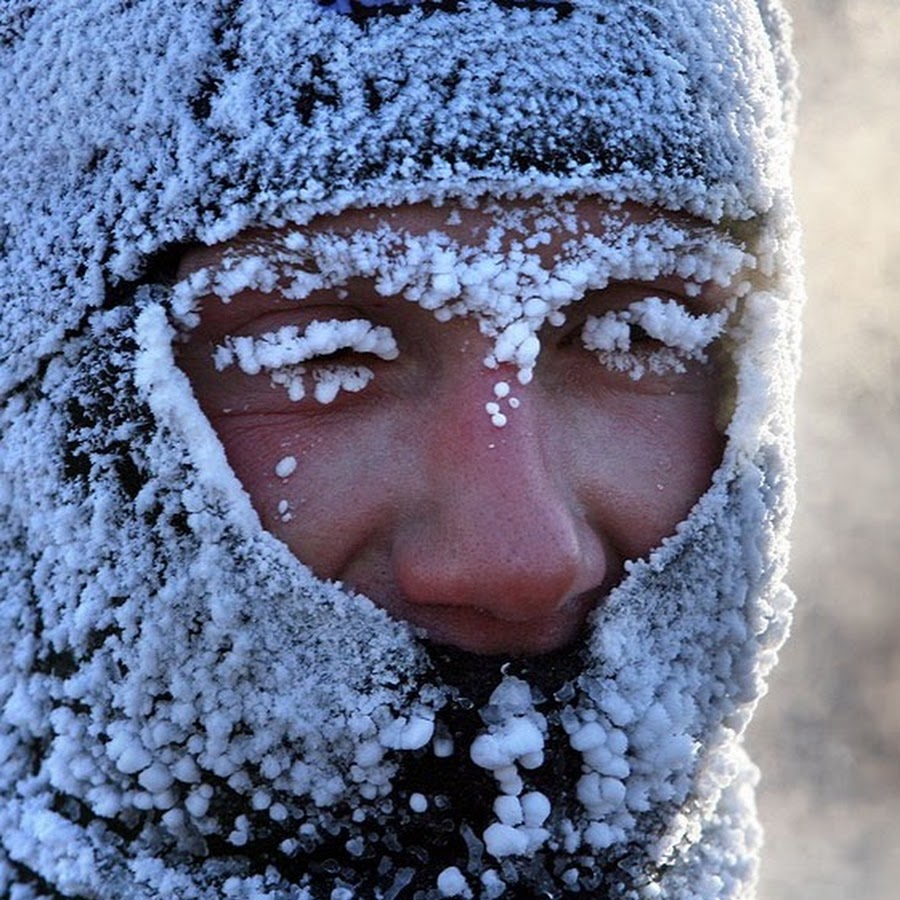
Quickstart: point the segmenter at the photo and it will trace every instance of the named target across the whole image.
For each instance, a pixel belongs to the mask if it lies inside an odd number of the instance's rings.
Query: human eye
[[[219,372],[235,367],[246,375],[268,375],[270,387],[283,390],[288,400],[295,403],[310,397],[322,405],[332,403],[341,391],[358,394],[376,377],[372,367],[377,361],[393,361],[400,354],[391,329],[362,318],[337,319],[311,319],[303,325],[288,324],[273,330],[247,335],[227,335],[213,350],[213,363]]]
[[[647,295],[596,314],[586,314],[580,333],[581,343],[610,371],[627,374],[632,380],[637,381],[647,376],[666,376],[685,374],[691,365],[708,363],[708,349],[723,332],[729,313],[725,307],[709,312],[695,313],[679,299],[669,296]]]

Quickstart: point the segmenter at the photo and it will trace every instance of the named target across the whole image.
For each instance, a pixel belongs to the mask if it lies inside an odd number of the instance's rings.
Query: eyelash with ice
[[[214,350],[213,359],[217,372],[236,364],[247,375],[255,375],[263,371],[268,372],[272,385],[284,387],[291,401],[301,401],[306,395],[304,377],[308,375],[308,367],[301,363],[320,360],[344,350],[371,355],[383,360],[394,360],[400,353],[390,328],[375,325],[363,319],[312,321],[303,329],[290,325],[256,336],[229,336]],[[311,372],[314,383],[313,395],[318,402],[325,404],[332,402],[340,391],[359,392],[374,378],[373,370],[361,365],[327,365],[318,361]]]
[[[661,375],[685,373],[687,361],[707,362],[706,348],[721,335],[729,314],[727,308],[709,314],[693,315],[677,300],[648,297],[631,303],[626,309],[610,311],[601,316],[588,316],[582,329],[581,338],[586,349],[594,351],[601,362],[611,370],[626,373],[635,381],[648,373]],[[650,340],[664,345],[652,350],[632,347],[636,343],[635,328]]]

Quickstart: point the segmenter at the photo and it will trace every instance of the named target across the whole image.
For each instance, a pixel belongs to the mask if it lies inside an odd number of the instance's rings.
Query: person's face
[[[275,291],[244,290],[226,303],[212,294],[201,299],[199,323],[179,347],[179,361],[263,523],[321,578],[338,580],[424,632],[435,642],[485,654],[537,654],[562,647],[577,637],[590,613],[622,577],[625,561],[642,557],[674,530],[709,484],[724,443],[715,419],[723,378],[711,347],[706,362],[694,359],[634,378],[586,348],[582,335],[586,320],[622,311],[646,296],[672,300],[696,316],[719,311],[730,292],[709,282],[693,290],[677,275],[662,275],[614,281],[565,307],[565,322],[541,326],[539,355],[530,382],[513,361],[486,366],[486,356],[498,354],[495,339],[474,314],[440,320],[418,302],[392,295],[373,278],[357,277],[297,300]],[[301,374],[293,368],[294,392],[267,367],[214,364],[213,355],[236,337],[260,338],[292,325],[302,337],[312,322],[360,320],[390,331],[396,349],[356,344],[303,361]],[[483,246],[493,217],[483,209],[418,205],[322,217],[299,231],[304,233],[371,234],[384,224],[413,236],[439,230],[464,248]],[[643,222],[663,217],[635,207],[616,213],[595,200],[576,203],[577,233],[604,236],[604,216]],[[257,232],[227,244],[189,250],[182,259],[180,276],[214,265],[267,233]],[[572,233],[558,226],[533,252],[549,270]],[[371,373],[327,401],[327,384],[337,371],[363,367]],[[660,349],[660,341],[631,326],[630,357],[645,361]],[[501,241],[498,253],[507,255],[518,234]]]

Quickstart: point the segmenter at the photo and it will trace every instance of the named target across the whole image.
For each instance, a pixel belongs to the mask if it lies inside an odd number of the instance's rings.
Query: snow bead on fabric
[[[753,810],[754,771],[739,743],[789,623],[785,534],[792,504],[791,406],[801,285],[788,171],[794,92],[787,20],[776,0],[580,0],[564,3],[391,3],[242,0],[208,3],[37,0],[0,9],[0,555],[0,896],[36,898],[269,898],[598,896],[752,898],[760,836]],[[566,653],[555,681],[527,661],[476,661],[437,650],[362,596],[316,578],[261,523],[173,356],[179,333],[196,323],[195,299],[207,292],[224,299],[246,287],[281,292],[294,301],[367,270],[389,295],[447,317],[472,316],[495,343],[484,365],[515,364],[515,375],[498,377],[483,412],[500,428],[540,357],[534,334],[605,280],[647,270],[728,283],[749,268],[725,316],[685,318],[652,294],[621,314],[587,323],[581,339],[609,365],[628,365],[623,325],[654,329],[671,347],[660,366],[700,359],[715,339],[731,353],[733,393],[723,400],[728,442],[711,486],[673,536],[629,571],[593,615],[582,644]],[[677,229],[633,228],[572,242],[551,270],[535,265],[531,246],[463,248],[439,236],[310,237],[303,225],[354,206],[536,200],[562,215],[568,196],[637,203],[695,216],[710,225],[705,246],[686,246]],[[363,371],[307,380],[308,353],[334,339],[392,355],[392,337],[360,326],[324,322],[326,335],[277,331],[249,344],[226,340],[216,351],[222,367],[266,367],[277,389],[325,402],[336,391],[368,388]],[[284,244],[175,284],[173,260],[186,245],[223,242],[252,226],[282,229]],[[280,457],[275,478],[298,478],[294,456]],[[297,262],[311,253],[330,262],[316,274]],[[451,677],[468,666],[472,685]]]

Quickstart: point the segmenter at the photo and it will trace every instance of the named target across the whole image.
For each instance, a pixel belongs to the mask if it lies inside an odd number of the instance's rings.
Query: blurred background
[[[794,630],[747,741],[764,774],[759,801],[767,838],[759,900],[896,900],[900,895],[900,579],[900,0],[785,0],[794,15],[795,49],[800,62],[803,99],[795,173],[798,201],[805,226],[809,298],[805,321],[805,363],[798,404],[799,506],[796,522],[792,584],[799,597]]]

